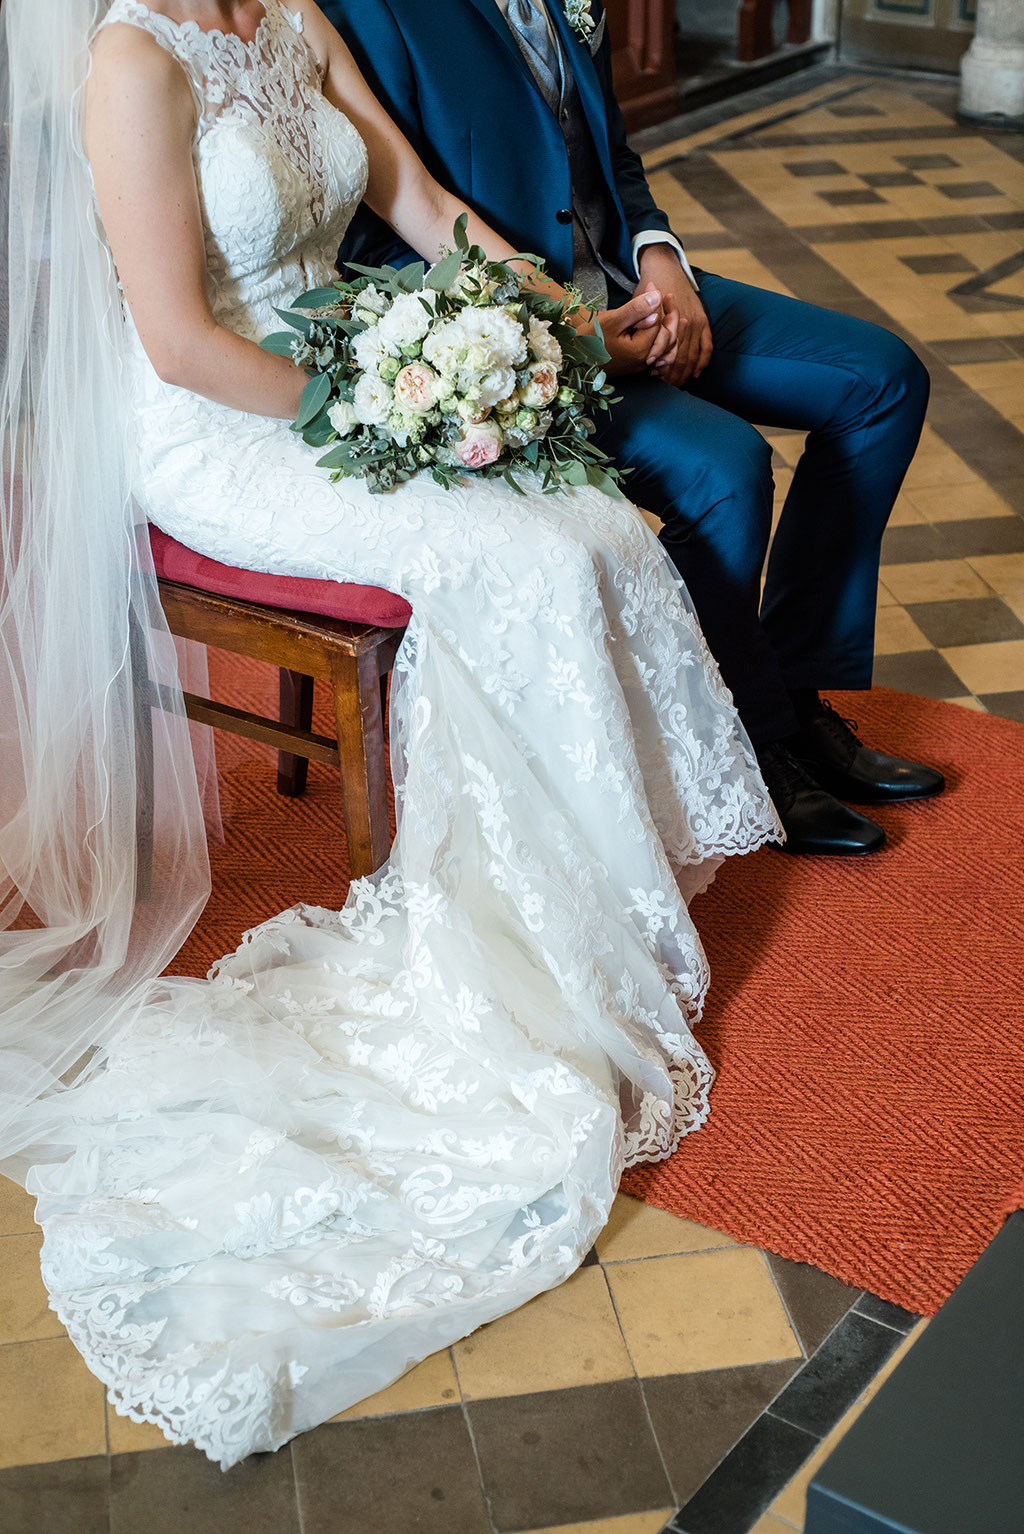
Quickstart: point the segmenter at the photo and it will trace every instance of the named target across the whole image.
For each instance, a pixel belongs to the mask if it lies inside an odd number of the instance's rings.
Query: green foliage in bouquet
[[[293,428],[309,445],[326,450],[318,462],[333,478],[360,477],[375,491],[385,491],[428,469],[437,482],[450,489],[468,473],[502,477],[518,491],[517,470],[539,473],[544,491],[588,484],[617,497],[620,474],[592,440],[595,415],[617,401],[604,369],[609,358],[600,335],[581,335],[568,320],[582,308],[579,292],[569,289],[565,301],[554,300],[528,287],[528,276],[504,262],[493,262],[466,238],[467,216],[462,214],[454,229],[455,248],[428,270],[423,262],[402,269],[349,265],[356,277],[299,296],[292,311],[276,311],[292,330],[270,335],[261,344],[266,351],[290,357],[310,374]],[[514,258],[542,272],[541,258],[522,254]]]

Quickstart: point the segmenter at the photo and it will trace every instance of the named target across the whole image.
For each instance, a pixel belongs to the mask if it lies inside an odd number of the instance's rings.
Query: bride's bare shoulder
[[[163,122],[176,135],[193,125],[195,114],[194,96],[183,67],[148,31],[129,23],[112,22],[98,30],[91,45],[91,66],[85,96],[85,125],[87,144],[92,144],[100,132],[144,131]]]
[[[106,89],[117,85],[122,87],[134,84],[173,90],[179,85],[187,90],[187,81],[182,67],[170,52],[146,29],[127,22],[114,21],[98,29],[91,46],[90,88]]]

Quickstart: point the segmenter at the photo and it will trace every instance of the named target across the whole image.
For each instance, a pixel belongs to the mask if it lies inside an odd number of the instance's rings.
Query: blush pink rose
[[[394,391],[396,402],[406,410],[426,414],[436,402],[436,392],[437,374],[428,366],[421,363],[411,363],[401,368],[394,381]]]
[[[481,424],[467,426],[461,438],[455,445],[455,453],[464,466],[470,469],[479,469],[494,463],[500,455],[503,445],[503,435],[500,428],[494,422],[488,421]]]
[[[557,371],[551,362],[537,362],[530,367],[526,384],[521,391],[522,403],[529,408],[534,409],[544,408],[554,400],[559,388]]]

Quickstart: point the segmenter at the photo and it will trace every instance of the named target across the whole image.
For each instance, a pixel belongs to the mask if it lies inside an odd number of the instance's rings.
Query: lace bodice
[[[287,306],[305,289],[326,283],[333,275],[337,249],[366,187],[366,149],[353,124],[322,95],[322,67],[303,35],[301,15],[289,11],[277,0],[264,0],[265,15],[251,44],[221,31],[203,32],[195,22],[177,23],[137,0],[114,0],[102,25],[125,23],[144,29],[176,59],[188,77],[196,101],[197,121],[194,154],[203,218],[213,311],[220,324],[257,340],[281,325],[273,308]]]

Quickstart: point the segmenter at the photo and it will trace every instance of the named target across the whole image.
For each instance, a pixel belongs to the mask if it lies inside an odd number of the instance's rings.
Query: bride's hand
[[[649,353],[662,328],[664,317],[661,295],[653,288],[634,297],[618,308],[602,311],[598,316],[605,346],[611,357],[606,370],[610,376],[619,376],[644,372]],[[579,328],[593,333],[595,328],[590,321]]]

